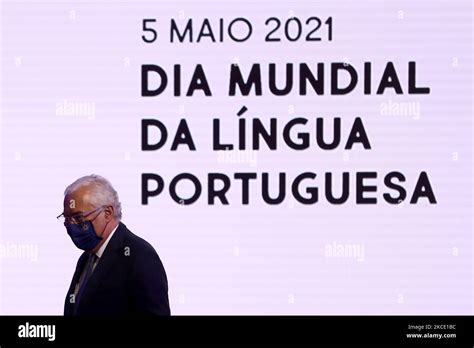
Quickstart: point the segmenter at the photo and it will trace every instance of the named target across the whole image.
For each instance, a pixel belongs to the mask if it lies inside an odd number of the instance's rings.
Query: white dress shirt
[[[100,259],[103,253],[111,238],[115,232],[118,227],[118,223],[117,225],[112,231],[107,238],[100,248],[95,253],[96,256]]]

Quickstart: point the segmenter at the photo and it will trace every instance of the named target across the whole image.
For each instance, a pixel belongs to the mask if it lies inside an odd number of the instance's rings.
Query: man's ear
[[[104,212],[105,217],[106,221],[109,221],[113,219],[114,217],[114,210],[113,206],[106,206]]]

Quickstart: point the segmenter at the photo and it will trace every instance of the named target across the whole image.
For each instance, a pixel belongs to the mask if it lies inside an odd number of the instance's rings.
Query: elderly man
[[[143,239],[133,234],[121,221],[121,207],[117,193],[108,180],[98,175],[91,175],[80,178],[65,189],[64,211],[58,218],[63,219],[67,232],[76,246],[85,251],[79,258],[65,302],[64,315],[85,315],[116,316],[139,315],[170,315],[167,278],[162,262],[153,247]]]

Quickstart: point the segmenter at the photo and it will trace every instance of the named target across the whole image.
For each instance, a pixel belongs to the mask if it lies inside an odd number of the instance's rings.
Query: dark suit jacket
[[[95,269],[86,285],[78,304],[71,303],[71,295],[87,262],[88,253],[84,252],[79,259],[65,302],[64,315],[74,315],[74,306],[78,306],[75,315],[100,316],[159,315],[170,315],[167,277],[160,258],[152,246],[146,241],[130,232],[124,224],[120,222],[103,253]]]

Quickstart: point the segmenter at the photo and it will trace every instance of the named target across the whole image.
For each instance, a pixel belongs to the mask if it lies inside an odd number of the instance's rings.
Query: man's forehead
[[[83,211],[89,209],[90,205],[90,190],[86,187],[82,187],[78,189],[69,193],[65,196],[64,203],[64,208],[73,211],[78,211],[76,212]]]

